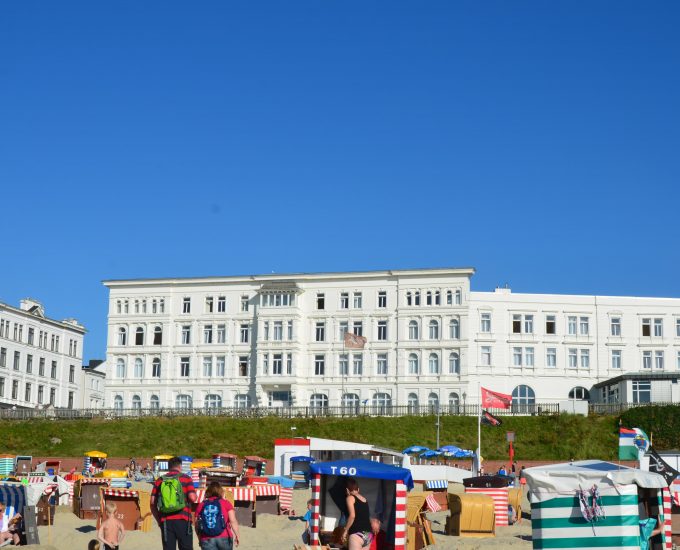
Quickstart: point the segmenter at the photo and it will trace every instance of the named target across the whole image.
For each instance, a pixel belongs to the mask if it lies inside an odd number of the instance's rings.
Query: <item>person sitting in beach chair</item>
[[[21,524],[22,518],[21,514],[14,514],[12,507],[8,508],[4,503],[0,503],[0,546],[4,546],[11,543],[15,545],[20,545],[21,541]]]

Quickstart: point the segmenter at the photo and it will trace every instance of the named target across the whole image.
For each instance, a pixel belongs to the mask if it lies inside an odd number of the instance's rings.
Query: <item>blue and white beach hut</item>
[[[598,460],[588,460],[527,468],[524,472],[530,492],[533,549],[558,548],[562,550],[587,548],[637,550],[641,547],[640,521],[645,520],[647,515],[652,518],[659,517],[664,524],[664,532],[654,538],[649,547],[655,549],[670,548],[670,496],[666,482],[662,475]],[[669,506],[664,506],[666,498]]]

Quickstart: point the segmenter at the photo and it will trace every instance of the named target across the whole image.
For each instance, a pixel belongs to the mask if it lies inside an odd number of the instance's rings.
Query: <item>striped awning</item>
[[[256,497],[263,496],[276,496],[280,495],[280,485],[274,485],[268,484],[270,485],[253,485],[252,488],[254,489]]]
[[[426,487],[428,490],[435,489],[448,489],[448,481],[446,480],[430,480],[426,481]]]
[[[112,479],[108,478],[84,478],[81,480],[81,484],[101,484],[110,485]]]
[[[105,496],[128,497],[138,497],[140,493],[136,490],[120,489],[111,488],[103,489],[103,493]]]

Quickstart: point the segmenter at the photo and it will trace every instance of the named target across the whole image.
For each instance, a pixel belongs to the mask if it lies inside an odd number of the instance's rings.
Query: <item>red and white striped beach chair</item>
[[[285,488],[281,487],[280,490],[279,500],[280,512],[281,515],[295,516],[295,512],[292,508],[293,494],[293,488]]]

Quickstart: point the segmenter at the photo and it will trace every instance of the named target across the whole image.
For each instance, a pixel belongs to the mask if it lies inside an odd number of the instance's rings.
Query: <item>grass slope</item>
[[[296,426],[296,436],[312,436],[368,443],[400,450],[414,444],[436,447],[436,417],[425,417],[378,418],[362,417],[350,419],[318,418],[293,420],[276,418],[242,419],[197,417],[191,418],[142,418],[138,419],[57,421],[53,420],[1,421],[0,427],[4,436],[0,453],[27,454],[38,456],[79,456],[85,451],[96,449],[106,452],[111,456],[151,456],[164,453],[209,457],[216,452],[230,452],[240,456],[252,454],[273,458],[273,440],[291,436],[291,426]],[[506,431],[515,431],[517,459],[555,460],[587,458],[615,459],[618,451],[617,421],[616,417],[587,417],[563,415],[551,417],[506,417],[501,428],[482,426],[482,448],[485,459],[500,459],[507,456]],[[441,422],[440,445],[454,444],[467,449],[475,449],[477,445],[477,419],[472,417],[442,416]],[[58,437],[62,442],[54,445],[49,441]]]

